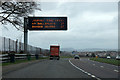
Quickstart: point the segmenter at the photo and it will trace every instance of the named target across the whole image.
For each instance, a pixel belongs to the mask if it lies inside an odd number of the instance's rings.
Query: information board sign
[[[31,30],[67,30],[67,17],[28,17],[28,29]]]

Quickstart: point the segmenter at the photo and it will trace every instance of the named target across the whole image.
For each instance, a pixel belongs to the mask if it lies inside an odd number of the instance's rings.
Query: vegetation
[[[59,58],[73,58],[73,56],[62,56]]]
[[[37,60],[35,59],[36,58],[31,58],[31,60],[23,59],[25,60],[17,60],[13,63],[8,62],[6,63],[2,63],[2,66],[4,66],[16,64],[28,62]],[[48,59],[48,57],[40,57],[38,60],[43,59]],[[1,65],[1,64],[0,63],[0,65]]]
[[[105,63],[111,64],[115,65],[120,66],[120,60],[112,59],[100,58],[90,58],[90,60],[92,60]]]
[[[95,53],[92,53],[91,57],[95,57]]]
[[[1,2],[0,0],[0,23],[4,24],[11,23],[16,29],[20,30],[22,27],[23,29],[24,17],[26,17],[30,14],[31,14],[36,10],[40,10],[42,9],[38,8],[38,4],[35,2]]]

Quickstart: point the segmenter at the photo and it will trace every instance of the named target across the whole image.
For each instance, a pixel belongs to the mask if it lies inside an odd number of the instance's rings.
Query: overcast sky
[[[58,44],[62,47],[60,48],[72,48],[76,49],[95,48],[99,48],[112,49],[116,49],[118,46],[118,7],[117,2],[97,2],[99,3],[93,2],[52,2],[42,2],[40,6],[42,10],[43,11],[35,11],[34,15],[37,16],[67,16],[68,18],[68,30],[64,31],[29,31],[28,35],[29,39],[28,42],[29,44],[43,48],[45,48],[49,49],[49,46],[52,44]],[[12,29],[8,31],[7,29],[3,28],[2,29],[3,31],[2,36],[10,37],[10,38],[14,39],[18,38],[21,39],[21,35],[23,37],[23,33],[21,33],[21,32],[11,28]],[[22,41],[23,39],[22,37]]]

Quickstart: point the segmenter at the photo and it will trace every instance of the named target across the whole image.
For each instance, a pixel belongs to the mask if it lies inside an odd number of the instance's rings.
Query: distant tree
[[[24,24],[23,19],[23,18],[29,16],[27,15],[31,14],[36,10],[40,10],[42,9],[38,8],[38,4],[35,2],[1,2],[0,0],[0,23],[4,24],[11,23],[15,28],[19,30],[20,27],[23,27],[23,22]]]
[[[108,54],[107,52],[106,56],[110,56],[109,52]]]
[[[91,57],[95,57],[95,53],[92,53]]]
[[[89,54],[86,54],[86,57],[89,57]]]

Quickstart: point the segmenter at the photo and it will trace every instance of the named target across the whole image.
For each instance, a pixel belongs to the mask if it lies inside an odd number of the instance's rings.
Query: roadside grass
[[[25,59],[21,60],[15,60],[15,62],[13,63],[8,62],[0,64],[0,65],[4,66],[17,64],[22,63],[33,61],[37,60],[35,59],[36,58],[32,58],[29,60]],[[48,57],[40,57],[38,60],[43,59],[48,59]]]
[[[90,60],[96,61],[104,63],[112,64],[118,66],[120,66],[120,60],[112,59],[100,58],[90,58]]]
[[[2,66],[2,63],[0,63],[0,66]]]
[[[73,56],[60,56],[60,58],[73,58]]]

